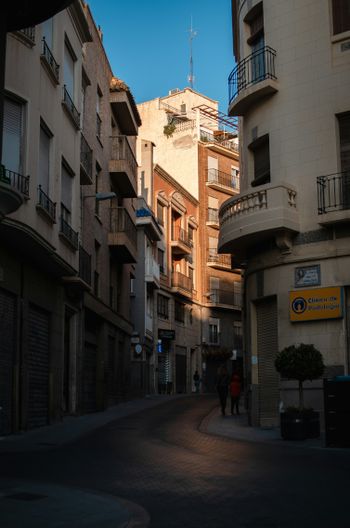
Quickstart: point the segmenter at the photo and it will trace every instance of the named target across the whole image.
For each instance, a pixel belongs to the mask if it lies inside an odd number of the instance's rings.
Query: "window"
[[[208,181],[211,182],[217,182],[218,180],[218,159],[210,156],[208,156]]]
[[[160,225],[164,226],[164,211],[165,207],[164,206],[161,202],[157,201],[157,219]]]
[[[61,214],[62,218],[66,224],[71,225],[72,196],[72,175],[69,171],[65,164],[63,162],[61,170]]]
[[[219,323],[220,323],[219,319],[211,318],[209,318],[209,343],[212,344],[219,344]]]
[[[344,209],[350,209],[350,113],[346,113],[338,116],[339,132],[340,154],[341,178],[340,189],[343,196],[340,196],[340,200]]]
[[[101,181],[101,167],[97,164],[96,163],[95,180],[95,194],[96,194],[100,191]],[[98,217],[100,214],[100,201],[96,199],[95,200],[95,213]]]
[[[189,225],[188,228],[188,233],[189,243],[193,248],[194,242],[194,229],[193,227]]]
[[[52,52],[53,42],[53,18],[50,18],[42,23],[42,35],[45,40],[46,44]]]
[[[175,321],[184,323],[185,321],[185,305],[182,303],[178,301],[175,301]]]
[[[233,166],[231,166],[231,176],[232,186],[234,189],[238,189],[239,187],[239,169]]]
[[[64,57],[64,83],[69,96],[74,101],[74,76],[75,62],[76,58],[68,41],[65,42]]]
[[[242,355],[243,345],[242,327],[242,323],[238,321],[235,321],[234,324],[233,330],[234,334],[233,343],[233,349],[237,351],[238,355]]]
[[[180,106],[180,110],[181,114],[186,114],[186,104],[182,103]]]
[[[188,275],[190,279],[192,290],[194,287],[194,269],[191,267],[189,267],[188,270]]]
[[[95,241],[95,262],[94,283],[94,294],[95,296],[99,296],[99,279],[100,273],[99,275],[100,263],[100,244],[96,239]]]
[[[252,151],[254,159],[254,179],[251,183],[252,186],[256,186],[264,184],[270,182],[270,165],[269,142],[269,135],[267,134],[258,138],[251,143],[248,148]]]
[[[101,138],[101,129],[102,121],[101,117],[102,99],[102,93],[99,87],[97,87],[96,107],[96,134],[99,139]]]
[[[42,122],[40,126],[40,135],[39,158],[39,175],[38,182],[45,194],[48,195],[50,186],[50,154],[51,140],[52,136],[49,132],[45,124]]]
[[[165,272],[165,266],[164,261],[165,253],[162,249],[158,249],[157,251],[157,255],[160,272],[164,274]]]
[[[24,136],[24,105],[21,103],[5,96],[4,105],[3,140],[2,162],[8,170],[21,174],[23,174]]]
[[[157,312],[158,316],[164,319],[168,319],[169,317],[169,298],[166,297],[160,294],[158,294],[157,301]]]
[[[153,297],[153,293],[151,289],[147,289],[146,296],[146,311],[147,315],[149,318],[153,318],[153,302],[154,304]]]
[[[333,29],[333,34],[336,35],[343,32],[350,30],[350,5],[349,0],[332,0],[332,7]]]

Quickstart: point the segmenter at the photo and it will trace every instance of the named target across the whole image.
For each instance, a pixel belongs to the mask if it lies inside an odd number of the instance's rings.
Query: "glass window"
[[[42,23],[42,35],[45,40],[46,43],[50,50],[51,51],[52,51],[53,45],[53,18],[50,18]]]
[[[50,156],[51,136],[48,131],[46,126],[41,123],[40,130],[40,136],[39,159],[39,184],[44,192],[48,195],[49,193],[50,167]]]
[[[72,177],[70,172],[69,172],[64,164],[62,164],[61,173],[61,212],[63,220],[69,224],[71,223],[72,196]]]
[[[67,42],[66,41],[64,52],[64,83],[67,91],[72,100],[74,101],[74,75],[75,59]]]
[[[332,6],[333,28],[333,33],[334,35],[350,30],[350,4],[349,0],[332,0]]]
[[[175,319],[176,321],[184,323],[185,319],[185,305],[182,303],[178,301],[175,301]]]

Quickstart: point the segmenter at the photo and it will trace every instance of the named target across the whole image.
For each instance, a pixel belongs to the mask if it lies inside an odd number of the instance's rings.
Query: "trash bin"
[[[331,379],[324,379],[324,398],[325,420],[325,439],[326,447],[350,447],[350,376],[337,376]]]

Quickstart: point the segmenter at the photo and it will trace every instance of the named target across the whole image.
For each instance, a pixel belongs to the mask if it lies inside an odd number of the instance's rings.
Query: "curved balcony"
[[[288,235],[299,232],[299,222],[295,189],[282,183],[278,185],[262,186],[259,190],[251,191],[228,200],[222,204],[219,215],[220,221],[220,233],[218,247],[220,253],[232,253],[239,258],[244,257],[248,248],[269,238],[275,237],[278,247],[283,251],[289,251]]]
[[[230,75],[228,79],[229,89],[229,115],[234,116],[239,116],[244,115],[250,108],[250,107],[261,99],[273,94],[278,91],[277,77],[275,71],[275,65],[276,51],[268,46],[264,46],[239,62]]]
[[[2,164],[0,167],[0,218],[15,211],[23,204],[24,200],[29,198],[29,176],[23,176],[7,169]]]

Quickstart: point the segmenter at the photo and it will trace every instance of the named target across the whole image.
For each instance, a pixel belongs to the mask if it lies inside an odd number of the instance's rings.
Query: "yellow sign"
[[[309,289],[294,291],[290,291],[290,319],[292,322],[313,320],[322,319],[328,319],[339,318],[343,316],[343,288],[339,287],[328,287],[326,288]]]

